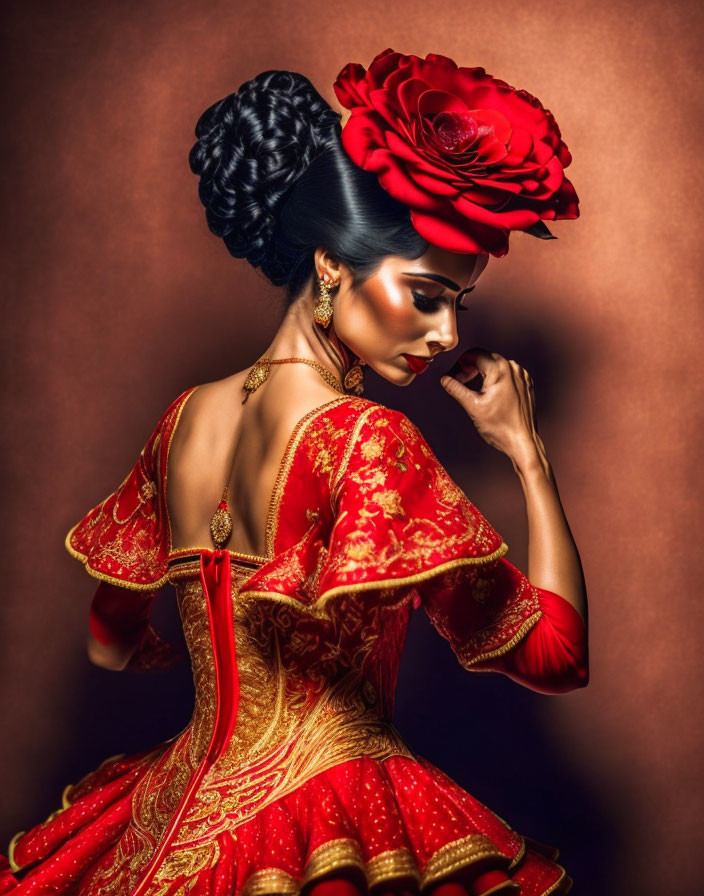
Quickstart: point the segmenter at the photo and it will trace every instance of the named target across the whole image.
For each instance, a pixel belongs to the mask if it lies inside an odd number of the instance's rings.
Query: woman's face
[[[432,246],[417,260],[410,260],[397,256],[387,256],[376,273],[357,289],[352,289],[349,269],[340,264],[340,287],[333,300],[333,323],[335,332],[343,343],[380,375],[396,385],[407,385],[428,367],[416,359],[429,362],[438,354],[455,348],[458,342],[456,312],[462,313],[466,299],[488,262],[489,255],[469,255],[454,253]]]

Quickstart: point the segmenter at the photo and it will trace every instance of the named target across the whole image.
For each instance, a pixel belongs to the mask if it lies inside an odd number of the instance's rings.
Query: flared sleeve
[[[443,468],[417,427],[404,414],[375,404],[359,416],[330,495],[336,512],[328,550],[318,578],[319,603],[339,593],[373,589],[393,600],[401,588],[411,589],[415,606],[422,605],[434,627],[447,640],[462,666],[471,671],[499,671],[536,690],[553,693],[574,688],[585,665],[583,627],[579,614],[564,599],[536,587],[504,557],[509,547]],[[526,642],[531,630],[537,634]]]
[[[66,535],[65,545],[70,554],[82,562],[87,572],[100,581],[90,605],[89,624],[91,633],[103,645],[137,645],[126,668],[136,671],[155,670],[170,667],[184,655],[183,649],[162,639],[149,622],[151,606],[158,590],[165,584],[170,537],[164,489],[168,447],[182,410],[193,389],[188,389],[172,402],[162,415],[129,473],[116,489],[75,524]]]

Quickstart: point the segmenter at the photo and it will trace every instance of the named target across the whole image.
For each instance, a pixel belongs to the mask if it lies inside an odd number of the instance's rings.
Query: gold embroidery
[[[441,523],[459,507],[478,545],[497,545],[466,508],[466,499],[460,489],[430,462],[427,485],[438,495],[439,517],[418,527],[395,484],[411,467],[411,444],[427,457],[428,452],[411,423],[400,417],[400,431],[382,432],[393,421],[383,414],[369,418],[380,405],[344,396],[306,413],[297,423],[284,452],[271,498],[266,528],[267,558],[230,551],[233,618],[239,689],[238,719],[229,740],[211,766],[203,765],[218,713],[216,669],[207,603],[200,579],[200,547],[170,550],[167,580],[174,582],[185,638],[191,659],[196,698],[190,725],[152,757],[132,796],[132,820],[115,848],[111,867],[95,875],[87,886],[108,896],[145,889],[145,869],[154,874],[148,893],[187,896],[194,877],[220,861],[219,835],[237,838],[237,828],[318,774],[350,759],[367,757],[381,761],[391,756],[417,759],[391,721],[396,674],[415,585],[434,577],[449,588],[463,580],[479,605],[486,602],[492,586],[483,568],[509,550],[505,542],[481,557],[460,557],[411,574],[336,586],[319,594],[320,574],[331,559],[324,538],[316,539],[316,528],[329,513],[317,493],[297,511],[308,521],[306,563],[292,553],[291,563],[301,585],[289,594],[243,588],[255,568],[272,559],[283,495],[300,445],[319,477],[328,477],[332,511],[346,474],[362,484],[368,496],[367,510],[371,518],[401,521],[381,550],[355,526],[344,560],[381,564],[403,552],[426,564],[439,541],[452,548]],[[404,876],[426,885],[487,856],[511,866],[520,859],[504,855],[488,837],[477,833],[445,845],[421,869],[407,849],[389,850],[364,863],[359,843],[349,838],[330,841],[312,852],[301,881],[277,867],[258,869],[243,885],[246,896],[275,892],[297,894],[305,883],[342,866],[356,867],[371,885]],[[345,401],[359,411],[350,435],[322,412]],[[359,446],[365,464],[346,472],[364,422],[372,420],[372,436]],[[509,644],[521,638],[534,619],[524,621]],[[380,459],[388,462],[386,470],[373,468]],[[379,451],[393,435],[393,448]],[[467,644],[467,665],[474,663]],[[389,468],[395,478],[386,487]],[[468,577],[467,564],[478,573]],[[374,600],[362,597],[373,589]],[[438,617],[440,631],[447,621]]]
[[[188,881],[207,868],[212,868],[220,857],[220,849],[217,841],[213,839],[201,844],[194,845],[190,844],[185,848],[174,846],[164,859],[154,877],[154,883],[164,882],[169,883],[180,877],[185,876]]]
[[[343,869],[357,869],[360,882],[370,888],[402,879],[412,880],[422,890],[442,879],[487,858],[494,858],[499,865],[509,866],[509,858],[497,848],[489,838],[481,834],[473,834],[447,844],[433,854],[422,870],[410,851],[403,848],[384,851],[364,862],[359,842],[350,837],[334,839],[320,845],[311,853],[300,882],[279,868],[260,869],[249,877],[245,883],[241,896],[266,896],[273,892],[295,896],[317,879]],[[511,884],[514,889],[519,885]]]
[[[382,508],[385,517],[391,518],[394,517],[405,519],[406,515],[402,501],[401,496],[397,490],[387,490],[385,491],[379,491],[374,494],[373,500]]]
[[[350,432],[337,473],[330,482],[330,495],[331,507],[335,508],[337,501],[337,494],[339,489],[344,481],[345,474],[360,431],[365,424],[370,413],[381,405],[374,403],[370,403],[366,400],[362,399],[368,406],[365,410],[361,412]]]
[[[274,894],[278,896],[299,896],[300,888],[295,879],[285,871],[277,868],[265,868],[254,873],[246,880],[241,896],[270,896]]]
[[[478,860],[490,857],[505,862],[508,866],[510,858],[500,851],[496,845],[487,837],[481,834],[473,834],[447,844],[434,853],[426,865],[423,874],[422,886],[426,886]]]
[[[240,592],[240,601],[265,598],[303,609],[312,616],[319,618],[325,618],[327,614],[326,605],[333,598],[342,595],[348,595],[374,590],[380,590],[391,587],[395,589],[407,585],[414,585],[448,571],[468,565],[486,564],[504,555],[508,550],[508,545],[504,542],[496,551],[481,557],[464,557],[449,561],[419,573],[397,578],[362,582],[355,584],[337,586],[324,592],[311,604],[304,604],[299,600],[290,596],[272,591],[264,591],[248,590]]]
[[[152,582],[140,584],[103,573],[93,568],[90,564],[90,557],[74,549],[70,542],[73,532],[80,525],[80,521],[71,528],[66,536],[64,544],[69,554],[83,563],[87,573],[98,580],[124,587],[131,590],[142,591],[155,591],[167,582],[168,578],[166,574]],[[142,563],[146,562],[148,569],[152,565],[156,556],[156,551],[147,553],[141,552],[128,553],[121,555],[124,562],[131,564],[137,556]]]
[[[524,638],[527,633],[543,615],[542,611],[537,611],[523,622],[516,634],[502,645],[495,649],[471,656],[473,648],[473,644],[466,644],[455,652],[458,659],[464,667],[473,671],[491,671],[493,670],[475,669],[472,667],[478,662],[487,660],[502,655],[510,650],[520,641]],[[505,625],[505,617],[501,622]]]
[[[296,452],[308,424],[320,414],[350,400],[348,395],[340,398],[336,398],[306,413],[296,424],[292,432],[280,463],[274,487],[270,499],[265,531],[266,555],[268,559],[274,558],[274,547],[278,523],[279,510],[282,496]]]
[[[200,563],[200,558],[199,556],[202,551],[212,552],[214,546],[210,545],[192,546],[176,549],[171,551],[168,556],[169,561],[190,555],[198,555],[195,562]],[[222,550],[227,550],[233,562],[240,560],[248,561],[256,565],[261,565],[269,559],[261,555],[249,554],[225,548]],[[172,578],[169,574],[168,579]]]
[[[240,602],[237,588],[249,571],[233,569],[232,594],[240,693],[237,723],[223,754],[210,766],[181,824],[176,843],[192,843],[223,830],[231,831],[271,803],[301,786],[306,780],[341,762],[364,755],[381,759],[393,755],[414,756],[389,719],[383,716],[383,703],[370,682],[364,680],[360,669],[379,638],[381,608],[349,604],[326,627],[305,628],[305,613],[292,614],[290,607],[264,601]],[[178,583],[179,602],[187,644],[192,655],[197,699],[192,725],[192,762],[200,761],[205,754],[214,725],[216,707],[214,662],[210,645],[205,650],[206,626],[201,623],[198,636],[192,618],[203,620],[201,581]],[[394,636],[394,626],[387,625],[389,635]]]
[[[376,459],[378,457],[382,456],[383,452],[383,448],[377,440],[371,440],[364,443],[361,448],[361,452],[364,459],[368,461]]]

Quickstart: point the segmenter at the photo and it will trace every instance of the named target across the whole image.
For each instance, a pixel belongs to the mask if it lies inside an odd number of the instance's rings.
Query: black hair
[[[198,120],[195,132],[198,139],[189,153],[190,169],[200,177],[199,193],[210,231],[223,238],[229,252],[258,268],[274,285],[285,286],[289,303],[297,297],[314,272],[314,249],[324,247],[335,258],[349,267],[356,287],[374,273],[385,256],[396,255],[411,259],[419,258],[430,245],[412,226],[409,209],[382,189],[375,174],[355,165],[342,147],[340,113],[334,111],[304,75],[284,70],[268,70],[243,83],[238,90],[209,107]]]

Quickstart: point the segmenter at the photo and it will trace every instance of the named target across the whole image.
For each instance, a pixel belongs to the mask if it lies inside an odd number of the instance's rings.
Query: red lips
[[[424,372],[429,367],[429,363],[423,359],[416,356],[403,353],[402,355],[406,360],[412,372],[418,374]]]

